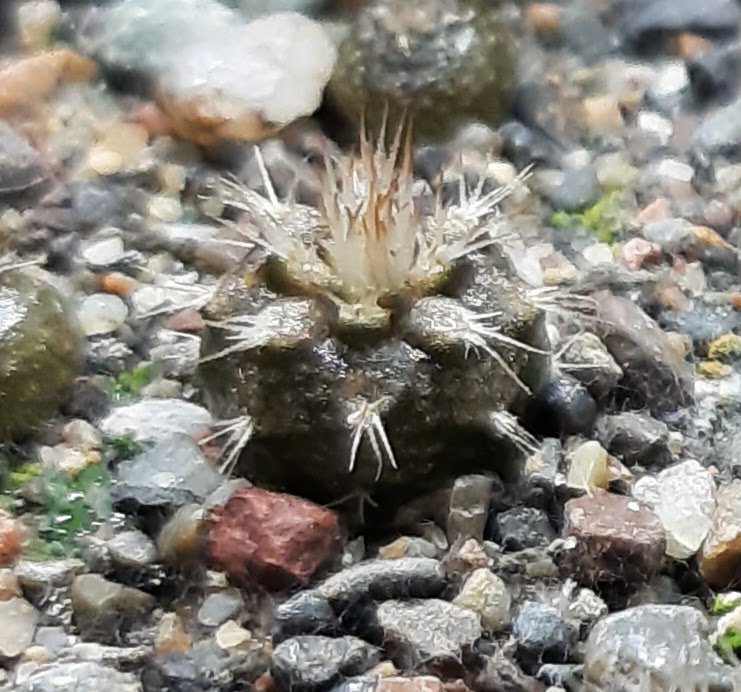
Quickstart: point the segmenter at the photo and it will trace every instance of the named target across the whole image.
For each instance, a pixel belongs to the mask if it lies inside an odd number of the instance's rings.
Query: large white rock
[[[690,460],[668,468],[653,477],[648,476],[641,479],[635,484],[633,495],[650,506],[662,523],[666,532],[667,544],[666,554],[677,559],[687,559],[697,552],[710,529],[716,505],[716,485],[708,470],[696,461]]]

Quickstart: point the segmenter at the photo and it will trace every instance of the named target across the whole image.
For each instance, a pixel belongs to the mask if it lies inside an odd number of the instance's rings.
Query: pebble
[[[83,638],[88,641],[105,642],[113,644],[118,642],[121,635],[121,628],[125,629],[138,621],[145,619],[151,612],[155,602],[152,596],[136,589],[112,582],[96,574],[86,574],[75,577],[70,590],[70,594],[75,622]]]
[[[488,569],[482,568],[473,571],[467,579],[458,595],[452,600],[453,604],[470,610],[479,614],[483,626],[487,631],[498,632],[505,628],[510,622],[511,596],[507,586],[503,580]]]
[[[154,642],[155,650],[161,654],[168,654],[176,652],[185,652],[190,646],[192,642],[191,636],[185,631],[182,620],[176,613],[165,613],[162,617],[157,625]]]
[[[590,493],[598,489],[604,489],[608,486],[610,475],[608,453],[597,441],[587,441],[578,446],[570,456],[567,482],[569,486],[584,490]]]
[[[128,568],[143,568],[155,562],[158,556],[157,549],[153,541],[143,532],[136,530],[128,530],[120,533],[107,541],[106,545],[112,562],[117,565]]]
[[[115,505],[133,510],[140,507],[177,508],[188,503],[201,501],[222,482],[222,477],[207,461],[198,445],[187,435],[174,433],[167,439],[163,439],[132,459],[121,462],[116,469],[116,482],[110,493]]]
[[[735,480],[719,488],[716,495],[716,506],[711,525],[698,557],[700,572],[711,588],[718,590],[726,588],[735,582],[741,562],[741,480]]]
[[[15,689],[19,692],[67,692],[71,690],[78,692],[98,692],[102,690],[109,692],[143,692],[143,688],[136,674],[121,672],[113,668],[94,662],[55,662],[36,668],[21,682],[17,682]]]
[[[586,332],[575,337],[566,347],[558,366],[586,385],[595,396],[600,397],[612,391],[623,376],[623,372],[600,339],[596,335]]]
[[[492,479],[482,475],[473,475],[461,476],[455,480],[450,498],[447,526],[447,539],[451,543],[463,538],[474,538],[480,541],[483,540],[484,528],[486,523],[492,488]]]
[[[663,524],[645,505],[634,499],[598,490],[595,494],[569,500],[565,505],[563,536],[568,542],[563,556],[562,571],[587,586],[595,588],[611,582],[618,582],[629,586],[642,584],[653,576],[660,567],[666,546],[666,539]]]
[[[599,292],[593,296],[597,302],[597,313],[600,320],[596,325],[599,335],[624,373],[627,385],[654,414],[676,409],[691,402],[693,391],[692,369],[676,351],[670,339],[650,317],[638,306],[628,299],[615,296],[607,292]]]
[[[319,105],[323,89],[332,72],[336,57],[336,50],[324,28],[312,20],[294,12],[273,13],[245,23],[236,15],[212,0],[162,1],[154,8],[142,0],[121,0],[110,7],[103,16],[93,47],[103,61],[119,68],[142,71],[155,80],[158,101],[179,135],[208,147],[225,139],[258,139],[302,116],[310,115]]]
[[[665,469],[655,477],[647,476],[638,480],[633,489],[633,496],[651,507],[664,526],[667,539],[666,554],[678,560],[688,560],[698,551],[710,529],[713,515],[716,507],[715,496],[716,491],[715,482],[709,472],[695,460],[689,460]]]
[[[244,651],[248,650],[252,642],[252,635],[250,631],[240,626],[233,620],[229,620],[220,626],[216,632],[215,637],[215,641],[220,648],[226,651]]]
[[[12,569],[8,568],[0,568],[0,601],[6,601],[16,597],[20,597],[22,594],[18,580]]]
[[[406,557],[395,560],[367,560],[337,573],[329,577],[317,586],[317,592],[331,601],[350,601],[369,596],[377,600],[401,598],[432,598],[441,594],[445,586],[445,573],[441,563],[435,559]]]
[[[310,634],[333,635],[339,630],[339,625],[335,611],[330,605],[329,599],[314,589],[299,592],[285,602],[277,606],[274,610],[274,627],[273,640],[278,642],[289,637],[304,634]]]
[[[98,293],[85,297],[78,310],[78,316],[85,336],[93,336],[107,334],[115,331],[125,323],[128,315],[128,308],[122,299],[112,294]]]
[[[727,43],[711,44],[707,49],[689,57],[686,63],[694,97],[701,103],[716,99],[720,102],[731,100],[735,94],[741,69],[741,44],[737,41]]]
[[[227,589],[227,590],[210,594],[205,598],[198,611],[197,615],[199,623],[207,627],[218,627],[227,621],[237,616],[244,605],[241,593],[235,589]]]
[[[279,590],[298,583],[304,584],[331,560],[338,555],[341,547],[337,516],[331,511],[302,498],[257,488],[245,488],[234,493],[223,507],[216,508],[209,519],[207,552],[211,563],[228,574],[235,583],[250,584],[256,582],[270,590]]]
[[[639,465],[657,467],[662,467],[671,461],[672,455],[669,446],[669,429],[666,424],[642,413],[625,412],[612,415],[604,415],[599,418],[596,428],[596,436],[610,453],[619,457],[627,466]]]
[[[285,640],[274,649],[271,659],[271,675],[280,689],[291,690],[298,692],[313,692],[331,688],[333,683],[340,682],[342,678],[363,674],[379,661],[380,657],[376,649],[360,639],[348,636],[336,639],[315,635],[308,635]]]
[[[716,109],[701,120],[692,137],[692,144],[698,149],[707,155],[720,154],[734,154],[741,145],[741,99],[736,99],[724,107]]]
[[[525,601],[520,607],[513,621],[512,629],[517,645],[517,657],[525,673],[535,674],[542,663],[561,663],[567,660],[578,639],[578,630],[573,624],[562,618],[556,609],[535,601]]]
[[[496,514],[495,520],[495,533],[494,538],[501,546],[504,552],[514,552],[533,547],[546,547],[555,537],[555,532],[551,525],[547,514],[541,509],[529,507],[515,507]]]
[[[575,620],[584,625],[591,627],[597,620],[608,612],[608,607],[604,601],[590,589],[586,588],[579,588],[576,582],[571,579],[567,579],[561,590],[561,596],[568,604],[566,607],[564,615],[568,618]]]
[[[189,503],[177,509],[177,510],[161,529],[156,542],[159,555],[165,564],[184,566],[192,563],[201,557],[201,548],[203,533],[202,527],[205,512],[200,503]]]
[[[26,50],[33,52],[46,48],[50,42],[51,36],[61,22],[63,16],[59,3],[54,0],[31,0],[18,5],[16,12],[17,29],[21,43]]]
[[[133,404],[114,408],[109,415],[100,422],[99,428],[104,435],[118,437],[130,435],[137,441],[163,440],[179,434],[197,437],[209,431],[214,420],[205,408],[189,402],[178,399],[143,399]]]
[[[84,342],[77,319],[66,298],[51,275],[36,267],[0,272],[0,439],[6,440],[32,431],[56,412],[65,389],[79,372],[83,362]]]
[[[528,412],[532,427],[545,436],[553,436],[577,434],[589,434],[597,416],[597,405],[586,386],[570,375],[560,375],[550,381],[536,393]]]
[[[6,660],[15,658],[24,652],[33,642],[37,624],[39,620],[39,612],[25,599],[18,597],[12,597],[6,600],[0,601],[0,657]]]
[[[725,0],[710,0],[701,6],[689,0],[652,0],[635,7],[635,11],[624,12],[621,29],[626,40],[639,44],[655,40],[660,33],[688,30],[698,33],[734,33],[741,21],[741,10],[736,5]]]
[[[89,267],[96,269],[110,267],[118,263],[123,259],[125,252],[125,247],[122,238],[118,236],[112,236],[96,240],[86,245],[82,251],[82,257]]]
[[[94,449],[100,449],[102,446],[102,437],[98,429],[85,420],[77,419],[73,419],[65,424],[62,431],[62,437],[68,444],[86,451]]]
[[[159,221],[166,223],[174,223],[180,220],[183,214],[183,210],[179,200],[173,197],[163,195],[159,195],[153,197],[149,202],[147,211],[150,216]]]
[[[637,127],[644,131],[655,135],[662,146],[668,145],[674,133],[674,128],[672,121],[658,113],[651,111],[641,110],[636,117],[636,123]],[[686,179],[688,182],[693,177],[694,172],[689,166],[690,170],[689,175]],[[666,175],[666,172],[660,171],[659,175]]]
[[[443,682],[438,678],[431,676],[415,676],[411,677],[384,677],[378,680],[372,689],[375,692],[445,692],[446,688]],[[361,692],[361,690],[353,690],[353,692]]]
[[[650,684],[656,689],[670,689],[680,682],[685,689],[718,685],[717,689],[733,689],[722,684],[727,674],[715,655],[709,642],[710,628],[705,616],[696,608],[680,605],[643,605],[608,615],[601,619],[591,631],[586,643],[583,676],[586,684],[598,688],[637,689]]]
[[[469,610],[439,599],[426,599],[428,600],[386,601],[377,606],[377,620],[384,633],[384,640],[394,653],[392,660],[401,669],[413,668],[432,659],[440,659],[453,664],[459,660],[463,650],[472,646],[482,633],[479,615]]]
[[[390,543],[379,548],[378,553],[378,557],[382,559],[397,559],[403,557],[422,557],[435,558],[439,556],[437,547],[432,543],[422,538],[416,537],[402,536]]]
[[[363,7],[354,17],[339,47],[336,68],[328,89],[329,96],[348,120],[356,124],[362,108],[369,125],[376,129],[383,116],[383,104],[388,102],[392,117],[411,99],[413,103],[415,130],[420,136],[440,139],[470,121],[498,125],[510,103],[514,85],[514,46],[507,28],[492,11],[484,6],[472,7],[457,0],[413,0],[413,4],[396,0],[383,0]]]

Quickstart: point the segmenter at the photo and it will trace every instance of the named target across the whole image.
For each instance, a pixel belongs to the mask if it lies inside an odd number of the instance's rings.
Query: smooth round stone
[[[601,264],[610,264],[614,262],[614,258],[612,250],[608,244],[602,243],[597,243],[584,249],[582,254],[589,263],[594,265]]]
[[[93,267],[105,267],[113,265],[121,259],[125,251],[123,240],[117,236],[113,236],[95,241],[88,245],[82,252],[83,258],[87,264]]]
[[[84,334],[88,336],[106,334],[114,331],[124,323],[128,315],[128,308],[122,299],[115,295],[98,293],[88,296],[82,303],[78,311],[78,315]]]

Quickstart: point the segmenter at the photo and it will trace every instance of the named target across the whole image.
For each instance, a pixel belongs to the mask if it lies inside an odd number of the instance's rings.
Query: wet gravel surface
[[[457,0],[302,1],[128,0],[100,3],[30,0],[3,4],[0,93],[0,688],[10,690],[405,692],[716,690],[739,690],[741,523],[741,8],[735,0],[500,2]],[[288,254],[327,237],[326,154],[343,163],[355,154],[361,111],[370,129],[407,109],[416,119],[408,189],[418,214],[410,224],[434,225],[432,212],[443,210],[442,235],[473,219],[498,242],[464,252],[473,280],[465,293],[424,275],[437,294],[500,320],[461,345],[462,356],[434,357],[428,343],[453,343],[457,322],[436,342],[435,311],[413,296],[406,331],[364,342],[388,307],[343,312],[355,298],[312,303],[311,281],[274,287],[291,272],[258,257],[257,233]],[[218,320],[249,316],[239,327],[243,351],[202,363],[220,349]],[[342,262],[351,265],[368,247],[349,246]],[[316,336],[324,318],[344,336]],[[392,206],[392,226],[400,229],[405,208]],[[493,354],[507,353],[508,371]]]

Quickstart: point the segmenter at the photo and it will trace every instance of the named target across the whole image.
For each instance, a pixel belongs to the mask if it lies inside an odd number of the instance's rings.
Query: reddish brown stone
[[[339,525],[335,514],[329,510],[299,497],[257,488],[245,488],[234,493],[225,506],[215,509],[208,521],[208,555],[215,567],[226,572],[234,582],[243,585],[256,583],[269,590],[277,591],[297,583],[304,584],[336,555],[341,545]]]
[[[430,676],[410,677],[412,678],[396,677],[381,678],[378,682],[375,692],[444,692],[444,687],[442,681],[437,678]]]
[[[585,584],[594,587],[616,582],[626,585],[643,583],[656,573],[661,564],[666,546],[665,532],[659,519],[643,504],[633,498],[613,494],[600,490],[593,495],[573,499],[566,503],[563,537],[576,539],[574,547],[569,546],[565,552],[562,567],[564,572]]]
[[[192,308],[188,308],[179,311],[164,319],[163,326],[168,329],[181,332],[189,332],[198,333],[202,331],[204,326],[204,321],[199,311]]]
[[[720,487],[717,494],[717,505],[710,529],[698,556],[700,572],[711,588],[720,590],[735,586],[741,573],[741,480],[735,480],[731,483]]]

